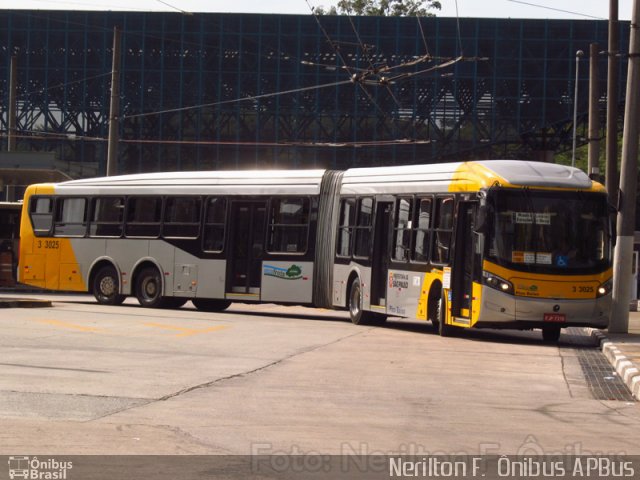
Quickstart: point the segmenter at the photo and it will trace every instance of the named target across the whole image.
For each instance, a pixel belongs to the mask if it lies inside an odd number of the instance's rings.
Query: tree
[[[328,11],[322,6],[315,8],[314,13],[320,15],[347,15],[370,16],[435,16],[429,10],[434,9],[441,10],[441,5],[440,1],[434,0],[339,0],[336,6],[331,6]]]

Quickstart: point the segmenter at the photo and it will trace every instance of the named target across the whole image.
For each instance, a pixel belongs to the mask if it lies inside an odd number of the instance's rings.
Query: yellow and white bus
[[[523,161],[496,160],[459,163],[333,170],[189,172],[126,175],[30,186],[26,191],[22,215],[19,282],[47,289],[90,292],[103,304],[118,304],[131,294],[145,307],[180,307],[189,300],[200,310],[217,311],[227,308],[231,302],[264,302],[348,309],[353,323],[374,323],[393,316],[430,320],[442,336],[457,329],[474,327],[542,329],[544,340],[557,341],[562,327],[577,326],[607,327],[610,313],[612,274],[612,234],[606,190],[578,169],[554,164]]]

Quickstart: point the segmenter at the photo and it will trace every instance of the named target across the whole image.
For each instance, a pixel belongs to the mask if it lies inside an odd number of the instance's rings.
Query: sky
[[[306,14],[310,13],[309,5],[329,7],[338,0],[127,0],[20,0],[19,9],[107,10],[140,11],[165,11],[208,12],[265,13]],[[541,18],[566,18],[573,19],[608,18],[609,0],[582,0],[578,2],[574,0],[457,0],[457,10],[460,17]],[[441,0],[442,10],[436,13],[439,17],[456,16],[456,0]],[[619,19],[629,20],[631,16],[632,0],[619,0]],[[16,8],[15,0],[0,0],[0,9]]]

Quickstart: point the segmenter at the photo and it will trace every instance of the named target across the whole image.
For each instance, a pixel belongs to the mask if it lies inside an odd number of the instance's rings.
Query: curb
[[[37,308],[52,307],[52,303],[50,300],[30,299],[0,299],[0,308]]]
[[[591,328],[587,328],[587,333],[598,340],[600,348],[607,359],[630,391],[632,395],[636,400],[640,400],[640,371],[616,346],[601,330]]]

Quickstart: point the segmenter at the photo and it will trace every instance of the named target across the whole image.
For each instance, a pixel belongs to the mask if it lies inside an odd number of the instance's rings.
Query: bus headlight
[[[600,285],[597,290],[597,298],[608,295],[612,290],[613,284],[612,279],[610,279]]]
[[[510,282],[498,276],[489,273],[485,273],[484,278],[484,283],[488,286],[495,289],[505,293],[514,294],[513,284]]]

